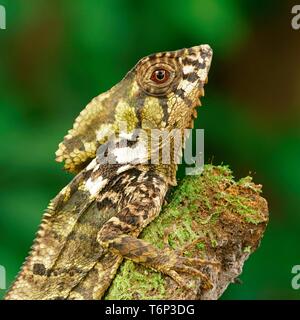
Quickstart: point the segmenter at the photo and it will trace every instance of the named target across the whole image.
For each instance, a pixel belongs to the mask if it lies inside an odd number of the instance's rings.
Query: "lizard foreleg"
[[[103,226],[98,234],[97,239],[103,247],[116,254],[120,255],[137,263],[140,263],[157,271],[159,271],[170,276],[182,287],[189,288],[188,283],[180,274],[183,273],[196,276],[201,278],[203,282],[203,287],[208,289],[211,288],[211,282],[205,274],[197,269],[204,264],[218,265],[201,259],[195,259],[182,256],[175,251],[169,248],[159,249],[151,244],[136,238],[145,226],[157,216],[160,212],[164,196],[168,187],[159,176],[143,172],[141,175],[140,183],[135,182],[132,186],[128,185],[128,190],[132,190],[132,194],[128,194],[131,198],[130,202],[113,217]]]

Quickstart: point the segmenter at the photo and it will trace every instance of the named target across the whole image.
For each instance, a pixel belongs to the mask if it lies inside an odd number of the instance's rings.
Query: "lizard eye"
[[[165,95],[172,90],[177,86],[180,78],[181,72],[180,66],[175,60],[164,58],[158,59],[155,55],[154,57],[143,60],[139,63],[136,70],[137,78],[138,83],[145,92],[150,95],[157,96],[161,96]]]
[[[151,80],[157,83],[162,83],[166,82],[169,78],[170,76],[170,72],[164,69],[156,69],[152,74],[150,78]]]

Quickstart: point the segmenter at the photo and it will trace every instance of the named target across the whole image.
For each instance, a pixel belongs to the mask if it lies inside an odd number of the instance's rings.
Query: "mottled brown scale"
[[[185,273],[200,276],[209,288],[209,280],[197,268],[203,261],[181,257],[169,248],[161,250],[137,238],[144,227],[158,215],[170,186],[176,184],[177,159],[181,154],[182,150],[176,146],[171,136],[171,152],[175,151],[169,164],[157,163],[149,163],[153,152],[147,143],[144,154],[141,147],[153,129],[166,130],[168,137],[158,145],[162,148],[173,129],[178,129],[183,133],[184,129],[191,128],[196,114],[195,107],[200,104],[199,97],[203,96],[213,52],[207,44],[186,49],[155,54],[141,59],[133,69],[113,88],[97,97],[81,112],[56,152],[56,161],[63,161],[66,169],[77,174],[73,180],[51,201],[43,219],[32,249],[17,278],[7,294],[5,299],[101,299],[112,281],[123,258],[130,259],[170,276],[183,287],[187,286],[180,273]],[[115,164],[105,163],[97,151],[108,146],[113,141],[115,147],[105,153],[112,159],[116,160]],[[135,129],[144,129],[135,141],[131,135]],[[130,160],[133,155],[146,161],[137,163]],[[163,80],[157,81],[158,70],[163,70]],[[125,148],[121,143],[124,139],[129,142]]]

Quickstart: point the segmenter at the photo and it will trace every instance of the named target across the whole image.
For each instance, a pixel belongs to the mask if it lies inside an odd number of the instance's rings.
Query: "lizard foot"
[[[166,267],[159,267],[160,271],[168,275],[172,278],[182,287],[186,289],[191,290],[191,288],[188,283],[179,273],[185,273],[194,276],[199,277],[202,281],[201,286],[204,290],[208,290],[213,288],[211,281],[208,276],[199,270],[197,269],[204,265],[211,265],[219,269],[221,263],[202,259],[195,258],[191,258],[179,256],[173,253],[171,255],[172,257],[166,265]]]

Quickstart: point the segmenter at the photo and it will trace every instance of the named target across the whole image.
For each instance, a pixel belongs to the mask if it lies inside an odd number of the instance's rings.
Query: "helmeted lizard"
[[[56,152],[57,161],[64,161],[65,170],[78,174],[50,203],[44,215],[32,249],[17,278],[6,295],[5,299],[101,299],[112,281],[123,258],[127,258],[170,276],[182,286],[187,288],[187,283],[181,275],[183,273],[201,277],[207,289],[210,285],[209,279],[196,267],[210,262],[181,256],[169,248],[159,249],[137,238],[140,233],[160,212],[168,189],[176,183],[177,158],[181,155],[182,147],[175,147],[174,138],[171,142],[171,154],[169,163],[162,163],[160,155],[155,163],[151,163],[153,152],[147,139],[153,130],[158,129],[168,133],[177,128],[182,134],[186,128],[193,128],[193,121],[197,114],[195,109],[200,103],[199,97],[203,96],[212,57],[212,49],[207,45],[200,45],[192,48],[154,54],[141,59],[133,69],[113,88],[93,99],[80,114]],[[160,151],[164,146],[164,139],[157,144]]]

